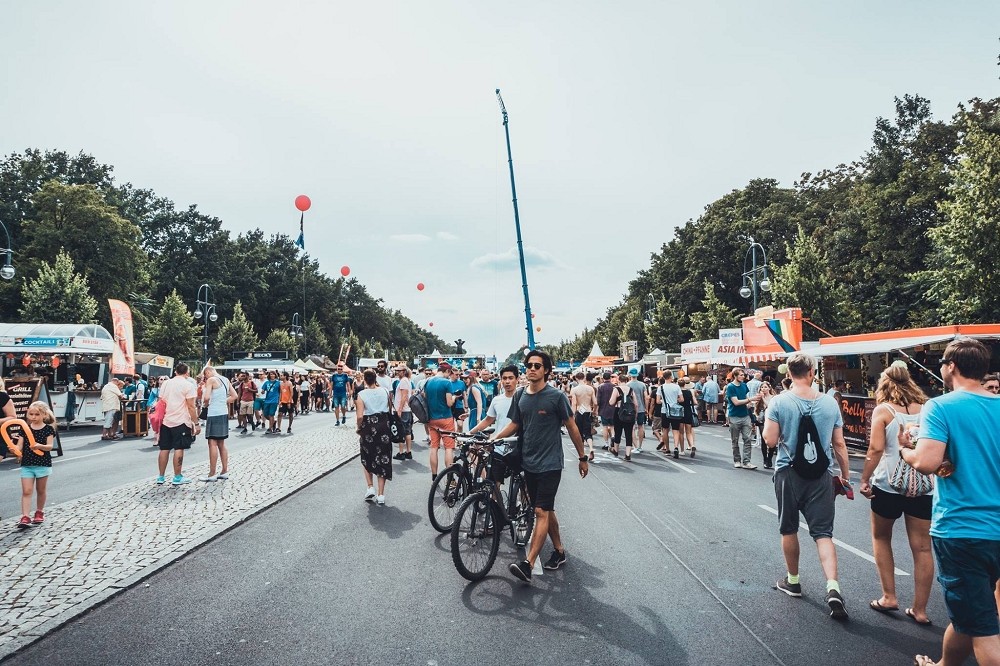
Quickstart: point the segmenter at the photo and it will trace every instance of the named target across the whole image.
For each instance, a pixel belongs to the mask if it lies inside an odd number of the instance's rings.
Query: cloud
[[[516,247],[512,247],[509,251],[502,253],[491,253],[475,258],[470,264],[472,268],[502,271],[519,271],[519,260]],[[531,246],[525,246],[524,251],[526,267],[543,270],[548,269],[563,269],[567,267],[550,253]]]
[[[449,232],[440,231],[436,233],[437,239],[445,241],[458,241],[459,237],[456,235]]]
[[[390,241],[404,243],[422,243],[432,240],[429,236],[422,234],[396,234],[388,236]]]

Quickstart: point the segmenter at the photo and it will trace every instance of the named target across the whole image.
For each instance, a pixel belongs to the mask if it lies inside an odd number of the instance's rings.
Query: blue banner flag
[[[298,246],[304,251],[304,212],[300,214],[300,233],[295,243]]]

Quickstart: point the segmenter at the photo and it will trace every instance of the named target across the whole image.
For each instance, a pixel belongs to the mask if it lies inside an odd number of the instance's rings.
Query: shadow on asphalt
[[[397,507],[389,505],[381,506],[370,502],[368,514],[369,522],[374,529],[385,534],[389,539],[399,539],[407,532],[413,529],[415,525],[421,522],[421,517],[414,513],[402,510]]]
[[[634,609],[646,617],[647,625],[638,624],[618,608],[599,601],[588,590],[604,588],[603,570],[579,559],[572,559],[563,569],[535,577],[532,585],[526,585],[509,577],[490,575],[480,581],[469,583],[462,592],[462,602],[468,610],[478,615],[506,617],[526,623],[540,624],[552,630],[566,634],[597,639],[636,656],[641,663],[666,663],[677,665],[689,663],[688,657],[659,615],[650,608],[640,605]]]

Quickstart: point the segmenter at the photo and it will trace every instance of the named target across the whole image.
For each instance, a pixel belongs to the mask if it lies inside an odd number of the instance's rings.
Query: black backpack
[[[631,424],[635,422],[637,417],[635,402],[634,398],[630,392],[627,400],[624,391],[620,388],[616,388],[620,395],[620,400],[617,406],[616,416],[618,421],[624,424]]]
[[[408,406],[415,419],[421,423],[425,424],[429,422],[429,409],[427,399],[425,393],[421,391],[410,396],[408,400]]]
[[[800,417],[797,436],[797,446],[791,462],[792,469],[804,479],[813,480],[821,478],[829,470],[830,460],[821,442],[817,427],[811,415],[811,406],[809,412],[800,412]]]

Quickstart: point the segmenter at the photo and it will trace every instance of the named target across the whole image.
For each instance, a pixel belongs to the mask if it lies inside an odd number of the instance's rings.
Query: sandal
[[[592,450],[589,455],[589,461],[593,462],[595,459],[595,454]]]
[[[873,610],[877,612],[887,614],[893,612],[900,610],[898,606],[891,607],[885,606],[881,604],[880,599],[870,601],[869,607]]]
[[[927,619],[922,621],[916,618],[912,608],[906,608],[904,612],[912,621],[919,625],[924,626],[930,626],[933,624],[931,620]]]
[[[930,657],[923,655],[916,655],[914,663],[915,666],[936,666],[937,662],[933,661]]]

